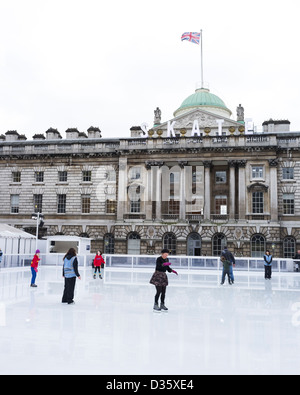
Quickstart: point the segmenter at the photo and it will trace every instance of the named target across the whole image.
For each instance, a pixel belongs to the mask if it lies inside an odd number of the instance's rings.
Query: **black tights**
[[[163,303],[164,305],[166,290],[166,286],[156,286],[156,292],[155,299],[155,303],[158,304],[158,300],[160,296],[161,298],[161,303]]]

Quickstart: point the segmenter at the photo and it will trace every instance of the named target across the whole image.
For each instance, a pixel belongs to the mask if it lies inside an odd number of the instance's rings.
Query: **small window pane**
[[[252,178],[263,178],[263,166],[252,166]]]

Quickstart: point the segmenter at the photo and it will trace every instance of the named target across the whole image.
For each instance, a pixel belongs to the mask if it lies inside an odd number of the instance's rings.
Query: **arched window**
[[[251,239],[251,257],[261,258],[264,254],[266,249],[265,240],[264,236],[263,236],[259,234],[255,234]]]
[[[195,232],[194,232],[190,234],[189,235],[187,239],[187,255],[190,256],[200,256],[201,254],[201,238],[199,234]]]
[[[165,248],[169,250],[171,255],[176,255],[176,236],[172,233],[166,233],[163,237],[163,246],[164,250]]]
[[[128,236],[127,245],[128,243],[128,254],[131,255],[139,255],[140,253],[140,237],[138,233],[136,232],[131,232]]]
[[[227,243],[225,235],[221,233],[218,233],[214,235],[212,241],[212,255],[215,256],[220,256],[222,251],[226,245]]]
[[[114,235],[111,233],[109,233],[104,236],[104,254],[114,254]]]
[[[296,253],[296,243],[295,238],[291,236],[288,236],[284,238],[283,243],[283,257],[286,258],[293,258]]]

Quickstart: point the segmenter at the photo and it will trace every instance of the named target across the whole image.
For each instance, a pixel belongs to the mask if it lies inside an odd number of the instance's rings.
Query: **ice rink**
[[[137,271],[107,271],[105,280],[92,279],[92,268],[80,268],[82,279],[76,282],[75,305],[62,304],[63,280],[60,267],[50,267],[40,266],[37,278],[37,288],[30,288],[30,268],[0,269],[0,374],[46,374],[155,375],[248,374],[300,374],[300,273],[273,273],[272,280],[265,280],[262,273],[235,272],[235,285],[220,285],[220,272],[215,270],[197,272],[190,274],[179,271],[179,277],[169,273],[169,284],[166,297],[167,313],[154,313],[152,309],[155,290],[148,282],[152,272],[148,269]]]

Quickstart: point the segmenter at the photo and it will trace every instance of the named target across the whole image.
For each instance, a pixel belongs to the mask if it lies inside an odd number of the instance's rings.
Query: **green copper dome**
[[[189,96],[184,100],[179,108],[174,112],[174,116],[178,115],[184,111],[195,108],[202,107],[207,110],[213,112],[225,111],[230,118],[231,112],[226,106],[224,102],[217,96],[209,92],[209,90],[204,88],[196,89],[195,93]]]

